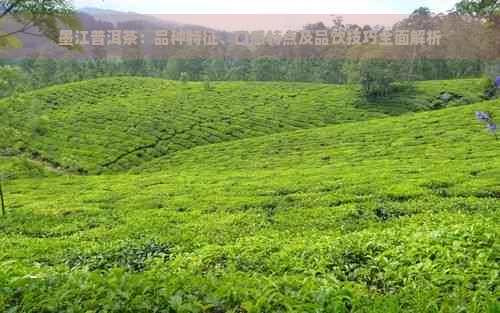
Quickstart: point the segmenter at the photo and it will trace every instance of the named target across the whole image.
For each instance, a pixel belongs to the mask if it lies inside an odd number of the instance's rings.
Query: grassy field
[[[81,174],[112,173],[125,171],[159,157],[198,146],[289,131],[378,118],[415,111],[429,110],[446,106],[478,102],[485,91],[480,80],[431,81],[419,82],[414,86],[408,86],[382,101],[367,101],[359,96],[359,87],[351,85],[347,86],[298,83],[252,82],[184,83],[151,78],[123,78],[106,78],[56,86],[0,100],[0,110],[5,124],[0,131],[2,138],[0,149],[5,154],[23,156],[42,163],[56,170]],[[457,96],[447,103],[435,98],[443,92],[451,92]]]
[[[362,103],[355,88],[325,85],[269,83],[218,83],[210,91],[192,82],[181,88],[186,100],[178,100],[180,87],[158,80],[120,78],[55,87],[2,102],[5,111],[14,116],[9,124],[13,146],[26,135],[25,151],[38,151],[43,158],[2,159],[3,167],[20,175],[5,185],[8,214],[0,223],[0,312],[479,312],[500,312],[500,143],[475,118],[475,110],[491,111],[500,117],[500,100],[487,101],[426,112],[432,107],[432,98],[447,90],[463,96],[461,102],[479,102],[481,91],[476,81],[420,82],[413,91],[389,98],[385,105]],[[135,146],[149,142],[149,129],[156,130],[155,117],[168,129],[185,129],[192,122],[204,125],[186,137],[173,137],[160,145],[180,147],[115,164],[108,169],[96,166]],[[79,97],[60,105],[69,109],[48,109],[46,104],[62,100],[43,100],[57,90],[67,90],[68,97],[83,86],[103,86],[103,82],[131,88],[103,88],[109,94],[96,96],[95,105]],[[37,98],[53,126],[37,137],[31,137],[31,128],[15,123],[24,113],[21,103]],[[52,164],[71,156],[83,172],[96,173],[109,169],[114,175],[69,175]],[[235,136],[223,137],[226,118],[243,130]],[[106,116],[114,123],[100,128],[93,122]],[[142,125],[128,135],[123,131],[133,124]],[[215,139],[194,140],[207,137],[210,129],[215,130]],[[78,135],[78,144],[60,136]],[[38,169],[44,178],[27,178]],[[273,106],[272,96],[286,99]],[[165,84],[158,98],[157,83]],[[121,114],[116,100],[127,109]]]

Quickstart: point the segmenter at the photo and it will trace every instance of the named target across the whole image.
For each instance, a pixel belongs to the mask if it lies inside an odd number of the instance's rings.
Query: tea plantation
[[[271,83],[218,83],[211,86],[138,78],[112,78],[58,86],[1,100],[0,111],[8,117],[2,140],[4,155],[0,169],[10,177],[4,184],[8,215],[0,219],[0,312],[423,312],[500,312],[500,142],[475,119],[475,111],[489,111],[500,117],[500,100],[481,101],[482,89],[478,80],[420,82],[379,104],[360,99],[356,86]],[[444,104],[435,101],[442,92],[454,93],[455,99]]]
[[[23,155],[73,173],[86,174],[123,171],[158,157],[197,146],[306,128],[311,128],[362,120],[479,101],[484,92],[481,80],[468,80],[421,82],[414,86],[406,87],[381,103],[371,103],[359,98],[358,86],[347,86],[294,83],[264,82],[186,83],[150,78],[121,77],[99,79],[57,86],[23,94],[0,101],[0,113],[4,124],[0,132],[2,139],[0,148],[12,155]],[[453,93],[455,97],[446,103],[436,98],[444,91]]]

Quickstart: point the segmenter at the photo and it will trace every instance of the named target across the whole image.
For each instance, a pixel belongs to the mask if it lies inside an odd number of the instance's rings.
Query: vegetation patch
[[[168,260],[171,255],[170,246],[166,243],[160,243],[153,240],[146,241],[124,240],[108,245],[104,245],[94,251],[76,255],[66,259],[65,263],[73,270],[77,268],[84,268],[90,271],[101,270],[108,270],[115,267],[122,267],[132,271],[143,271],[148,268],[148,263],[157,260],[164,261]]]

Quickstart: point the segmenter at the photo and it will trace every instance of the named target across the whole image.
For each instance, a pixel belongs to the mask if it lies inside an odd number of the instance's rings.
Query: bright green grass
[[[0,148],[4,153],[17,155],[21,153],[25,156],[68,171],[84,173],[119,172],[142,164],[154,158],[203,145],[288,131],[370,119],[429,109],[439,94],[444,91],[453,92],[464,97],[447,105],[477,102],[483,93],[480,80],[466,80],[418,82],[413,89],[406,89],[380,101],[367,101],[360,98],[358,86],[296,83],[258,82],[228,82],[212,83],[209,90],[201,83],[183,83],[158,79],[121,77],[100,79],[56,86],[0,100],[0,113],[5,124],[0,131],[2,138]]]
[[[0,222],[0,308],[23,312],[435,312],[498,312],[500,295],[500,157],[500,144],[475,119],[474,110],[490,110],[500,116],[500,101],[489,101],[468,106],[272,135],[198,147],[161,158],[135,169],[142,175],[124,174],[105,176],[68,176],[39,179],[18,179],[6,185],[9,215]]]

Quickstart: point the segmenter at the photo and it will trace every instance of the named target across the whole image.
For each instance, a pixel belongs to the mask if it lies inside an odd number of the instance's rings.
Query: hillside
[[[0,157],[0,177],[10,180],[24,178],[39,178],[52,176],[59,173],[59,169],[51,168],[49,164],[45,164],[45,163],[23,157]]]
[[[344,168],[348,171],[353,167],[361,165],[376,171],[379,167],[372,164],[381,161],[385,162],[389,159],[395,162],[421,160],[420,170],[424,171],[428,167],[438,166],[434,170],[441,172],[442,163],[472,163],[478,156],[491,157],[491,164],[496,162],[496,156],[499,151],[495,137],[488,134],[484,126],[475,120],[475,110],[488,109],[494,112],[499,110],[500,100],[493,100],[471,105],[437,111],[406,115],[396,118],[374,119],[366,122],[348,123],[330,127],[305,130],[235,141],[231,143],[217,144],[198,147],[156,159],[133,170],[134,173],[155,172],[165,170],[190,171],[199,172],[206,169],[210,171],[239,170],[247,171],[262,170],[274,170],[285,171],[289,169],[313,168],[325,166],[335,169]],[[471,145],[473,141],[482,142],[475,146]],[[446,173],[451,177],[454,173]]]
[[[6,124],[1,130],[2,140],[0,148],[4,155],[20,155],[46,164],[50,167],[81,174],[91,174],[107,172],[118,172],[139,166],[155,158],[198,146],[295,130],[370,119],[479,101],[484,92],[479,80],[467,80],[418,82],[413,88],[405,89],[380,103],[367,101],[360,97],[358,87],[353,85],[329,85],[298,83],[252,82],[214,83],[207,84],[196,82],[183,83],[150,78],[122,77],[100,79],[56,86],[0,100],[0,111]],[[444,92],[456,94],[455,98],[446,103],[435,98]]]
[[[500,157],[500,143],[475,120],[474,112],[490,110],[500,117],[500,100],[471,105],[369,120],[337,125],[292,131],[293,113],[285,118],[289,132],[184,148],[134,169],[139,175],[64,176],[41,179],[17,179],[7,185],[10,214],[0,221],[0,287],[0,307],[27,312],[71,311],[146,312],[498,312],[500,260]],[[347,120],[348,116],[328,120],[316,110],[308,110],[310,127]],[[119,96],[101,95],[102,102],[111,106]],[[150,104],[153,99],[144,96],[135,103]],[[40,139],[29,143],[40,146],[49,142]],[[215,90],[229,94],[221,83]],[[129,111],[139,114],[137,106],[129,105]],[[71,104],[75,110],[84,106],[76,101]],[[63,116],[51,112],[50,119]]]

